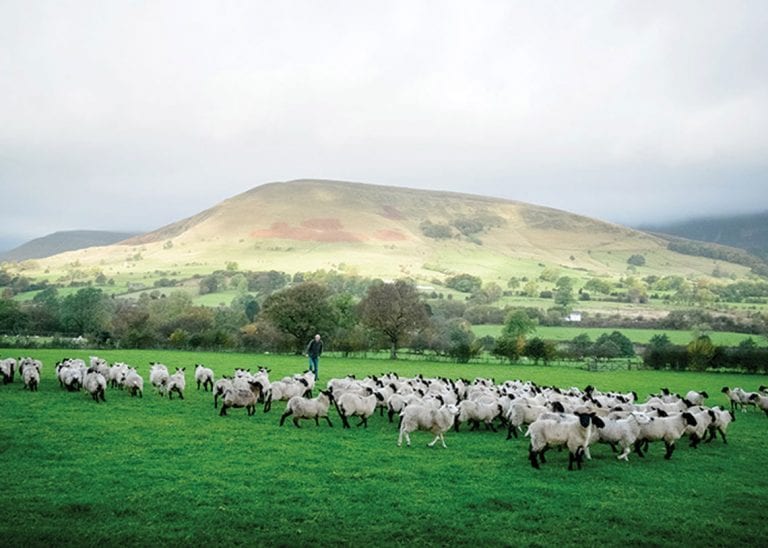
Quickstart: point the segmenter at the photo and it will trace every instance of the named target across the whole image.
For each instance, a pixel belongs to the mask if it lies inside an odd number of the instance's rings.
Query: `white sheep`
[[[79,391],[83,385],[86,368],[83,360],[73,360],[65,359],[57,364],[56,369],[56,374],[61,386],[70,392]]]
[[[111,388],[123,387],[123,380],[128,369],[127,364],[121,362],[117,362],[112,365],[109,369],[108,375],[106,376],[108,384]]]
[[[167,392],[170,400],[172,399],[174,391],[178,394],[180,399],[185,399],[183,394],[186,385],[185,372],[185,367],[180,368],[176,368],[176,372],[168,378],[167,387]]]
[[[693,406],[699,405],[703,405],[705,399],[709,398],[707,391],[702,391],[698,392],[698,391],[691,390],[686,394],[684,399],[690,402]]]
[[[665,459],[670,460],[675,447],[676,441],[681,438],[685,431],[687,426],[696,426],[696,421],[692,414],[688,412],[685,412],[670,416],[659,416],[649,423],[641,426],[641,430],[635,443],[635,450],[640,457],[644,457],[642,450],[643,445],[647,446],[648,442],[663,440],[666,448]]]
[[[453,426],[455,419],[459,412],[458,407],[452,404],[444,405],[438,409],[428,405],[410,404],[401,413],[401,422],[398,439],[397,446],[401,448],[403,436],[405,437],[407,446],[411,446],[410,433],[417,430],[425,430],[430,432],[436,437],[427,445],[431,447],[440,439],[443,448],[447,448],[443,435]]]
[[[544,405],[529,404],[524,400],[515,400],[510,406],[506,417],[508,424],[508,431],[507,440],[518,437],[518,431],[523,424],[530,424],[537,420],[542,413],[553,412],[565,412],[561,402],[554,402],[548,407]]]
[[[604,427],[597,429],[600,442],[601,441],[609,444],[613,447],[617,443],[623,451],[617,456],[617,460],[623,460],[628,461],[628,456],[640,433],[640,426],[650,423],[654,419],[644,413],[638,412],[631,412],[624,418],[614,419],[608,418],[604,419]]]
[[[215,382],[212,390],[214,397],[214,408],[218,408],[218,401],[219,397],[223,397],[226,391],[233,387],[233,381],[231,378],[224,376]]]
[[[568,470],[573,470],[573,462],[577,464],[578,469],[581,469],[582,460],[593,435],[593,427],[602,428],[605,424],[603,420],[592,413],[582,413],[575,413],[578,420],[558,420],[548,419],[535,421],[529,426],[526,436],[530,436],[529,459],[534,468],[540,468],[539,461],[542,463],[546,462],[544,455],[547,449],[557,446],[566,446],[569,451],[569,457]]]
[[[16,359],[12,358],[7,358],[0,361],[0,374],[3,378],[3,384],[6,385],[13,382],[15,370],[17,365]]]
[[[105,377],[98,371],[96,367],[89,367],[86,372],[83,383],[83,385],[86,390],[98,404],[99,400],[105,402],[105,391],[107,383]]]
[[[462,401],[458,404],[459,412],[456,418],[455,425],[455,430],[459,432],[459,424],[467,422],[472,422],[471,430],[477,430],[481,422],[486,425],[486,429],[490,429],[495,432],[497,431],[493,423],[494,419],[501,415],[503,410],[501,405],[496,398],[492,401],[480,401],[466,400]]]
[[[332,393],[328,391],[321,390],[317,397],[310,399],[298,396],[295,396],[288,400],[285,411],[280,419],[280,426],[283,426],[285,419],[289,416],[293,416],[293,422],[296,427],[300,427],[299,419],[313,419],[319,427],[319,418],[325,418],[329,426],[333,426],[328,416],[329,407],[334,400]]]
[[[306,396],[311,390],[308,380],[303,377],[296,379],[290,377],[271,383],[268,395],[265,397],[264,412],[271,411],[272,401],[286,401],[295,396]]]
[[[713,420],[709,427],[708,438],[704,441],[707,443],[711,442],[716,437],[716,433],[719,432],[721,436],[723,443],[727,444],[726,432],[730,423],[735,421],[735,415],[732,411],[726,410],[721,407],[715,407],[709,410],[713,415]]]
[[[163,364],[154,362],[150,362],[150,371],[149,378],[151,385],[155,388],[159,395],[163,396],[167,390],[167,386],[170,376],[167,367]]]
[[[337,410],[341,418],[344,428],[350,428],[348,417],[353,416],[357,416],[361,418],[361,422],[357,426],[364,425],[367,429],[367,420],[374,412],[377,405],[377,401],[382,401],[383,397],[379,392],[373,392],[370,388],[370,395],[362,396],[352,393],[346,393],[341,395],[336,401]]]
[[[749,401],[757,405],[757,407],[764,411],[768,417],[768,396],[764,395],[760,392],[753,392],[749,397]]]
[[[24,388],[33,392],[38,391],[40,379],[40,368],[35,364],[26,364],[24,368],[20,370],[21,376],[24,383]]]
[[[199,391],[202,385],[204,391],[208,391],[209,387],[212,391],[214,384],[214,373],[212,369],[208,368],[201,364],[195,364],[195,379],[197,383],[197,388]]]
[[[120,384],[130,391],[132,397],[134,397],[138,394],[140,398],[143,398],[143,394],[144,380],[134,367],[128,367],[124,373],[120,381]]]
[[[257,381],[247,381],[244,386],[243,381],[234,382],[225,392],[222,399],[222,407],[220,412],[220,416],[226,416],[228,408],[245,408],[248,416],[254,415],[257,401],[262,390],[261,384]]]

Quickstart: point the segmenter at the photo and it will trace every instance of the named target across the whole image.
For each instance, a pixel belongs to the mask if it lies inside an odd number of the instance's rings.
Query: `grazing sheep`
[[[3,384],[6,385],[13,382],[14,378],[14,375],[17,364],[16,360],[13,358],[7,358],[0,361],[0,374],[3,378]]]
[[[350,428],[348,417],[353,416],[357,416],[361,418],[361,422],[357,426],[364,425],[367,429],[367,420],[374,412],[378,401],[383,401],[383,396],[378,392],[374,392],[370,389],[370,395],[366,396],[362,396],[352,393],[347,393],[343,394],[336,400],[337,404],[337,409],[343,424],[343,428]]]
[[[83,385],[87,392],[91,394],[92,398],[98,403],[100,400],[105,403],[105,391],[107,383],[105,377],[98,371],[96,367],[89,367],[86,372],[83,383]]]
[[[535,421],[529,426],[526,436],[530,436],[529,459],[534,468],[540,468],[539,461],[546,462],[544,454],[547,449],[557,446],[566,446],[569,451],[569,459],[568,470],[573,470],[573,463],[577,463],[577,468],[581,469],[582,460],[591,440],[593,432],[593,426],[600,428],[605,426],[604,421],[593,413],[586,413],[576,412],[577,420],[569,420],[561,421],[549,419]]]
[[[688,426],[696,426],[696,420],[692,414],[688,412],[684,412],[670,416],[663,416],[655,417],[653,421],[645,425],[641,425],[641,431],[635,443],[635,450],[640,457],[644,457],[642,450],[642,445],[652,441],[664,440],[666,451],[664,458],[670,460],[675,447],[676,441],[681,438]]]
[[[286,405],[286,409],[280,419],[280,427],[284,424],[285,419],[289,416],[293,415],[293,422],[296,427],[300,427],[299,419],[314,419],[318,427],[319,425],[319,418],[325,418],[329,426],[333,426],[328,416],[329,406],[334,400],[332,393],[328,391],[321,390],[317,397],[311,399],[307,399],[299,396],[295,396],[290,399]]]
[[[178,394],[180,399],[185,399],[183,394],[186,385],[185,374],[185,367],[180,368],[176,368],[176,372],[169,377],[167,384],[167,392],[170,400],[171,399],[174,391]]]
[[[143,398],[143,390],[144,382],[141,376],[134,367],[128,367],[123,376],[120,382],[126,389],[130,391],[132,397],[134,397],[138,394],[140,398]]]
[[[615,419],[604,419],[605,426],[597,430],[600,441],[613,445],[618,444],[623,451],[617,456],[617,460],[623,460],[628,461],[628,456],[632,448],[640,433],[640,426],[648,424],[654,419],[644,413],[636,412],[631,412],[625,418]]]
[[[401,448],[403,436],[405,436],[407,447],[411,446],[410,433],[417,430],[427,430],[436,436],[427,446],[432,447],[440,439],[443,448],[447,448],[443,435],[452,427],[459,410],[456,405],[450,404],[437,408],[428,405],[410,404],[400,413],[401,419],[401,424],[398,437],[397,446]]]
[[[220,412],[220,416],[226,416],[228,408],[245,408],[248,416],[254,415],[257,401],[262,390],[261,384],[257,381],[246,381],[245,387],[241,381],[232,384],[232,386],[225,391],[222,401],[222,407]]]
[[[170,376],[167,367],[163,364],[154,362],[150,362],[150,373],[149,377],[151,385],[155,388],[159,395],[163,397],[167,390],[167,386]]]
[[[195,379],[197,383],[197,389],[200,390],[202,384],[204,391],[208,391],[209,387],[213,391],[214,381],[214,374],[212,369],[208,368],[201,364],[195,364]]]

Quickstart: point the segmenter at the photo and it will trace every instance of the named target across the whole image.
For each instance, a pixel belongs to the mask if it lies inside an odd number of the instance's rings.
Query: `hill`
[[[666,239],[629,228],[562,211],[520,202],[473,195],[334,181],[302,180],[264,184],[224,201],[192,217],[116,244],[73,251],[39,261],[26,275],[65,275],[74,268],[101,271],[108,277],[136,280],[151,273],[178,276],[208,273],[228,266],[251,270],[276,270],[292,273],[324,269],[384,278],[408,276],[427,283],[455,273],[469,273],[504,286],[511,276],[537,278],[544,268],[555,268],[576,277],[626,275],[629,257],[640,253],[646,260],[638,275],[709,275],[717,262],[712,259],[681,254],[669,250]],[[727,270],[739,276],[749,271],[747,267],[727,263]]]
[[[725,245],[742,249],[768,260],[768,211],[760,213],[719,217],[702,217],[681,222],[641,227],[640,229],[695,240]]]
[[[103,246],[116,243],[136,235],[136,233],[131,233],[89,230],[79,230],[75,231],[62,231],[53,233],[46,236],[31,240],[15,248],[0,254],[0,262],[9,261],[22,261],[30,259],[39,259],[70,251],[96,246]]]

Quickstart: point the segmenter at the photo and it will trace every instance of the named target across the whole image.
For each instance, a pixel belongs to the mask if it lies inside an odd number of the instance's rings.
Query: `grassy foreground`
[[[1,545],[285,545],[569,545],[759,545],[768,532],[763,513],[768,502],[768,454],[765,450],[768,417],[754,411],[738,414],[726,446],[719,440],[694,450],[681,443],[670,462],[663,459],[663,446],[653,446],[645,460],[632,455],[629,463],[618,463],[607,447],[598,446],[582,471],[567,472],[567,453],[550,452],[549,462],[536,472],[528,465],[526,439],[505,441],[503,432],[448,432],[448,449],[426,447],[428,433],[413,433],[413,448],[396,448],[397,428],[378,415],[372,418],[368,429],[343,430],[334,413],[334,428],[306,423],[302,429],[277,424],[285,404],[276,404],[270,413],[247,417],[243,410],[233,410],[227,419],[217,416],[210,393],[198,392],[193,382],[193,364],[201,361],[221,375],[237,367],[271,366],[273,380],[306,368],[301,357],[150,351],[104,351],[99,356],[138,365],[148,387],[144,399],[133,399],[126,393],[109,389],[106,404],[97,405],[84,393],[66,393],[55,380],[53,364],[64,356],[87,358],[87,352],[3,350],[0,356],[32,355],[46,364],[38,393],[22,391],[20,381],[0,388],[0,481],[5,519],[0,520]],[[477,366],[325,358],[321,362],[322,385],[333,375],[381,373],[383,368],[410,374],[532,379],[540,383],[583,387],[589,382],[602,389],[635,390],[643,397],[665,385],[674,391],[703,388],[711,394],[710,405],[726,402],[719,390],[724,384],[752,389],[768,381],[762,376],[635,371],[600,373],[547,367]],[[149,360],[187,368],[187,399],[169,401],[152,393],[147,378]]]

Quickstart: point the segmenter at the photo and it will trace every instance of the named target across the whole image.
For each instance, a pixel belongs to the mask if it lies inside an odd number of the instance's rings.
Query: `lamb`
[[[370,394],[367,396],[362,396],[352,393],[347,393],[343,394],[338,398],[336,407],[342,421],[344,428],[351,428],[347,417],[352,416],[357,416],[361,418],[361,422],[357,426],[364,425],[367,429],[367,420],[374,412],[377,405],[377,401],[383,401],[383,396],[378,392],[374,392],[369,388],[368,390]]]
[[[6,385],[12,383],[14,379],[14,375],[17,364],[16,360],[13,358],[7,358],[0,361],[0,374],[3,378],[3,384]]]
[[[455,425],[455,429],[458,433],[460,423],[465,422],[472,422],[471,430],[478,430],[481,421],[485,424],[486,428],[496,432],[493,422],[495,418],[501,415],[502,411],[502,406],[497,401],[493,403],[489,402],[465,400],[458,404],[459,412],[456,418]]]
[[[89,367],[86,372],[83,383],[83,385],[87,392],[91,394],[92,398],[99,404],[99,400],[105,403],[105,391],[107,383],[105,377],[98,371],[96,367]]]
[[[643,413],[637,412],[630,412],[626,418],[604,420],[605,426],[598,429],[599,440],[613,445],[618,444],[623,451],[617,456],[617,460],[624,460],[628,462],[628,456],[632,448],[640,433],[640,426],[648,424],[655,419]]]
[[[324,418],[328,422],[329,428],[333,426],[328,416],[329,407],[331,402],[335,402],[332,393],[333,392],[321,390],[317,397],[312,399],[308,399],[298,396],[292,397],[287,403],[285,411],[281,417],[280,422],[281,427],[284,423],[285,419],[289,416],[293,415],[293,422],[296,427],[300,427],[299,419],[314,419],[318,427],[319,425],[319,418]]]
[[[645,425],[641,425],[641,431],[635,443],[635,450],[640,457],[644,457],[641,446],[645,443],[652,441],[656,441],[663,440],[666,448],[665,459],[670,460],[675,447],[675,442],[682,437],[685,432],[687,426],[696,426],[696,420],[692,414],[688,412],[684,412],[679,414],[665,417],[663,416],[655,417],[653,421]]]
[[[529,459],[533,468],[540,469],[539,460],[545,463],[544,454],[547,449],[554,446],[567,446],[569,450],[569,459],[568,470],[573,470],[573,462],[580,470],[584,454],[589,445],[593,426],[600,428],[605,426],[604,421],[593,413],[585,413],[577,412],[575,414],[578,420],[571,420],[561,421],[548,419],[535,421],[529,426],[526,436],[530,436]]]
[[[222,407],[220,412],[220,416],[226,416],[228,408],[245,408],[248,416],[254,415],[257,401],[262,390],[261,384],[257,381],[248,381],[244,387],[240,382],[234,383],[225,391],[222,401]]]
[[[185,367],[180,368],[176,368],[176,372],[169,377],[167,384],[167,392],[170,400],[172,397],[174,391],[178,394],[180,399],[184,399],[183,393],[185,389],[186,382],[185,377]]]
[[[138,394],[140,398],[143,398],[143,390],[144,382],[142,378],[134,367],[129,367],[125,372],[120,382],[124,387],[130,391],[132,397],[134,397]]]
[[[405,436],[407,447],[411,446],[410,433],[417,430],[427,430],[436,436],[427,446],[432,447],[440,439],[443,448],[447,448],[443,435],[451,428],[459,411],[456,405],[448,404],[438,408],[424,405],[410,404],[400,413],[401,419],[401,424],[398,437],[397,446],[401,448],[403,436]]]
[[[209,387],[213,391],[214,379],[214,374],[212,369],[208,368],[201,364],[195,364],[195,379],[197,383],[197,388],[199,391],[202,385],[204,391],[208,391]]]
[[[154,362],[150,362],[150,373],[149,378],[152,385],[161,396],[163,396],[167,390],[167,386],[169,379],[169,373],[167,367],[163,364]]]

